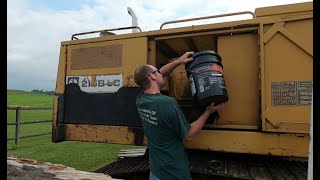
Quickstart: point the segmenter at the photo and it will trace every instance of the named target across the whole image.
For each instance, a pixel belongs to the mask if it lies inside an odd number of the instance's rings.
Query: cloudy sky
[[[143,31],[157,30],[163,22],[174,20],[242,11],[254,11],[256,7],[260,7],[303,2],[312,1],[310,0],[245,0],[182,0],[9,0],[7,6],[7,77],[8,75],[7,84],[8,89],[32,90],[35,89],[54,90],[57,73],[59,50],[61,41],[69,40],[72,34],[81,32],[105,29],[131,26],[131,18],[127,11],[127,7],[131,7],[134,11],[138,18],[139,24]],[[205,21],[192,22],[194,24],[223,21],[225,19]],[[233,18],[251,18],[246,16]],[[175,26],[165,26],[165,28],[171,28]],[[120,33],[128,33],[128,31],[123,31]]]

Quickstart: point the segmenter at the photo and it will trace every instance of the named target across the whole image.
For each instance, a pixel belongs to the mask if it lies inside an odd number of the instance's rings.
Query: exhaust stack
[[[131,15],[132,19],[132,26],[138,26],[138,21],[137,17],[132,9],[133,8],[127,7],[127,10],[130,15]],[[133,30],[132,28],[132,33],[138,32],[138,31],[135,27]]]

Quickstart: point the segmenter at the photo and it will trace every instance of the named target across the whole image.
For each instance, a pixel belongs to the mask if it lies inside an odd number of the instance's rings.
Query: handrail
[[[184,19],[180,20],[170,21],[163,23],[160,27],[160,29],[162,29],[164,25],[177,23],[191,21],[200,20],[214,18],[229,16],[238,15],[245,14],[249,14],[253,16],[253,18],[255,18],[255,14],[250,11],[244,11],[240,12],[230,13],[217,15],[209,16],[205,16],[196,18]]]
[[[7,109],[13,110],[17,110],[15,109],[20,108],[22,110],[49,110],[53,109],[52,107],[36,106],[19,106],[13,105],[9,105],[8,104]]]
[[[86,32],[74,34],[71,36],[71,40],[77,39],[79,39],[74,36],[89,34],[98,33],[100,32],[101,34],[101,32],[110,31],[122,30],[131,29],[135,29],[135,28],[139,29],[140,32],[142,32],[141,28],[137,26],[132,26],[130,27],[115,28],[111,29],[99,30]]]

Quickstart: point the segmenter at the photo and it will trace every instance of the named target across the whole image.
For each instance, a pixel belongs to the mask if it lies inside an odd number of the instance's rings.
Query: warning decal
[[[272,82],[271,84],[272,102],[272,106],[294,106],[311,105],[312,97],[312,89],[313,85],[312,81],[292,81],[290,82]]]

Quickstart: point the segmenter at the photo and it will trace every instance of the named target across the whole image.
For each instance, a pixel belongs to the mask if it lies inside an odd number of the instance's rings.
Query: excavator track
[[[281,157],[244,154],[234,154],[217,152],[197,151],[189,151],[188,152],[189,164],[191,173],[193,179],[205,180],[214,178],[215,179],[259,179],[282,180],[290,179],[299,180],[307,179],[307,175],[308,163],[306,159],[293,159]],[[95,172],[108,174],[114,178],[129,179],[148,179],[149,170],[148,163],[148,158],[147,153],[145,155],[137,157],[128,157],[122,158],[95,171]]]

